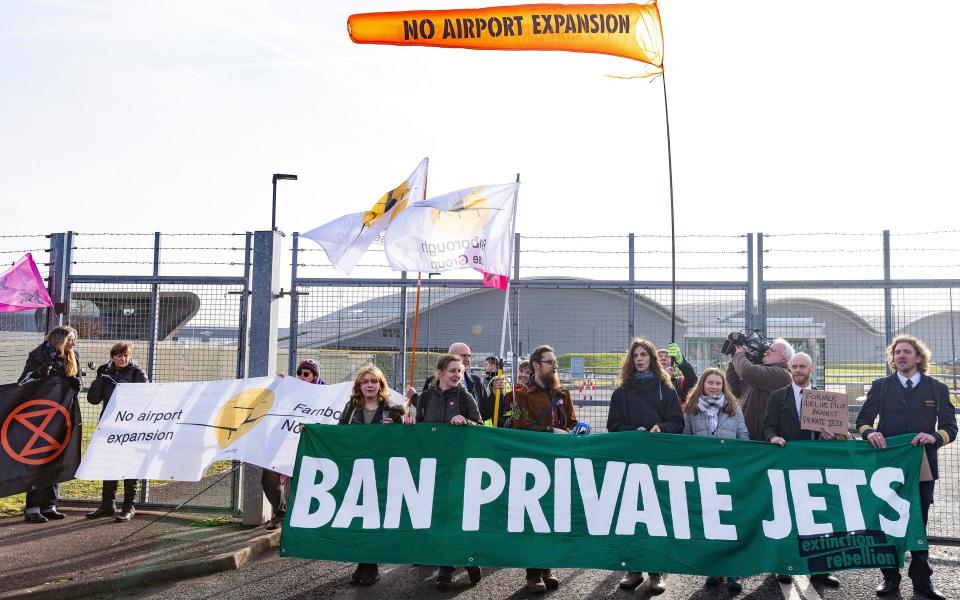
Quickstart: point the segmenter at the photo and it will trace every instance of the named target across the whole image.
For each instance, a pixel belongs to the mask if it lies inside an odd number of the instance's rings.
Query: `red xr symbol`
[[[44,399],[35,399],[22,404],[10,413],[0,429],[0,442],[9,456],[20,463],[31,465],[43,465],[56,459],[66,447],[71,437],[72,427],[70,416],[66,409],[58,403]],[[12,448],[10,440],[12,427],[16,432],[18,424],[33,433],[19,451]],[[66,423],[65,435],[61,441],[45,431],[58,413],[63,415]],[[39,458],[29,458],[39,454],[48,454]]]

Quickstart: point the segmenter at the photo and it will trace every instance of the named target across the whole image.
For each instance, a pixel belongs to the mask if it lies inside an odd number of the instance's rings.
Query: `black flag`
[[[56,374],[24,385],[10,384],[0,386],[0,498],[72,479],[80,463],[81,431],[81,419],[77,395],[69,380]]]

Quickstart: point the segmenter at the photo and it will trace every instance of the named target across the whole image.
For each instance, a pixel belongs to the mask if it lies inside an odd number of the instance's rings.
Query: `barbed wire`
[[[835,268],[839,269],[848,268],[874,268],[883,269],[883,264],[850,264],[848,265],[774,265],[764,265],[763,270],[776,269],[787,269],[792,270],[807,269],[811,270],[824,269],[831,269]]]
[[[0,235],[0,239],[11,239],[29,237],[39,237],[46,238],[50,236],[47,234],[3,234],[5,235]]]
[[[827,236],[873,237],[883,235],[880,233],[867,233],[845,232],[802,232],[800,233],[786,233],[776,234],[764,233],[763,235],[764,239],[768,238],[787,237],[804,237]]]
[[[161,246],[159,250],[174,250],[178,251],[193,250],[206,250],[229,251],[245,251],[246,247],[169,247]],[[92,250],[154,250],[154,246],[138,247],[124,247],[102,246],[73,246],[72,250],[84,250],[82,251]]]
[[[22,253],[45,252],[49,252],[49,249],[45,249],[41,248],[42,249],[36,249],[14,250],[4,250],[0,251],[0,254],[13,254]]]
[[[575,239],[628,239],[628,235],[606,235],[584,236],[529,236],[520,234],[520,239],[560,239],[564,240]]]
[[[247,233],[228,233],[161,233],[161,237],[215,237],[238,236],[245,236]],[[155,232],[143,233],[128,233],[106,232],[74,232],[75,236],[79,235],[90,236],[154,236]]]
[[[764,249],[764,253],[854,253],[877,252],[882,252],[882,248],[864,248],[862,249]],[[960,252],[960,248],[896,248],[891,250],[891,254],[898,252],[918,252],[922,251],[941,252]]]
[[[960,233],[960,230],[954,229],[950,230],[940,230],[921,232],[895,233],[891,233],[891,237],[903,237],[935,235],[940,234],[951,234]]]
[[[674,236],[657,234],[644,234],[642,235],[635,235],[635,239],[670,239],[674,237],[678,239],[685,238],[726,239],[742,239],[748,236],[745,234],[732,234],[728,235],[718,234],[687,234]],[[586,236],[530,236],[521,234],[521,239],[558,239],[562,240],[595,239],[629,239],[629,235],[608,235]]]
[[[521,265],[521,271],[528,269],[581,269],[585,270],[602,269],[618,269],[627,270],[629,266],[599,266],[577,265]],[[729,270],[743,270],[747,268],[746,266],[731,266],[717,265],[715,266],[703,266],[691,267],[677,266],[676,270],[699,271],[707,271],[720,269]],[[637,266],[635,270],[667,270],[671,269],[671,265],[658,265],[652,266],[647,265],[643,266]]]
[[[203,261],[161,261],[160,266],[171,265],[217,265],[244,266],[243,262],[204,261]],[[152,266],[152,261],[116,261],[104,260],[102,261],[73,261],[70,263],[74,265],[85,264],[126,264]]]

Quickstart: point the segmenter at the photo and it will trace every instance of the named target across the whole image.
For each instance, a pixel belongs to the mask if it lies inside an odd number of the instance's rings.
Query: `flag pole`
[[[671,239],[671,333],[670,342],[676,342],[676,242],[675,227],[674,192],[672,166],[672,156],[667,91],[665,77],[665,71],[661,71],[661,77],[663,88],[666,129],[666,136],[668,156],[669,189],[670,193],[670,217]]]
[[[421,291],[421,277],[422,273],[418,271],[418,275],[415,304],[411,358],[411,364],[409,374],[409,385],[413,386],[415,374],[417,339],[419,316],[419,311]],[[425,200],[427,197],[428,168],[424,174],[424,185],[423,194]]]
[[[409,379],[410,385],[413,385],[415,373],[417,339],[419,316],[419,311],[421,291],[421,277],[422,273],[418,271],[415,305],[415,311],[413,327],[411,362]]]
[[[503,364],[502,360],[504,356],[505,342],[507,331],[507,325],[509,313],[509,297],[511,286],[510,278],[508,278],[505,293],[500,346],[499,355],[501,359],[498,370],[498,376],[502,378],[503,372]],[[510,252],[510,258],[512,259],[514,250],[513,245],[515,236],[516,222],[516,214],[518,199],[518,188],[515,194],[511,219]],[[493,426],[497,428],[500,411],[500,400],[502,389],[496,389],[494,408],[494,413],[492,418]],[[516,179],[516,183],[519,184],[521,175],[517,172]],[[514,365],[517,357],[513,357],[512,365]]]

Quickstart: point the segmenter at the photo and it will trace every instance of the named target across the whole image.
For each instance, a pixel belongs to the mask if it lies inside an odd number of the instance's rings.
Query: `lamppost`
[[[297,180],[298,176],[294,174],[283,174],[275,173],[272,177],[272,187],[273,191],[272,198],[272,218],[271,225],[272,231],[277,231],[276,222],[276,193],[278,180]]]

